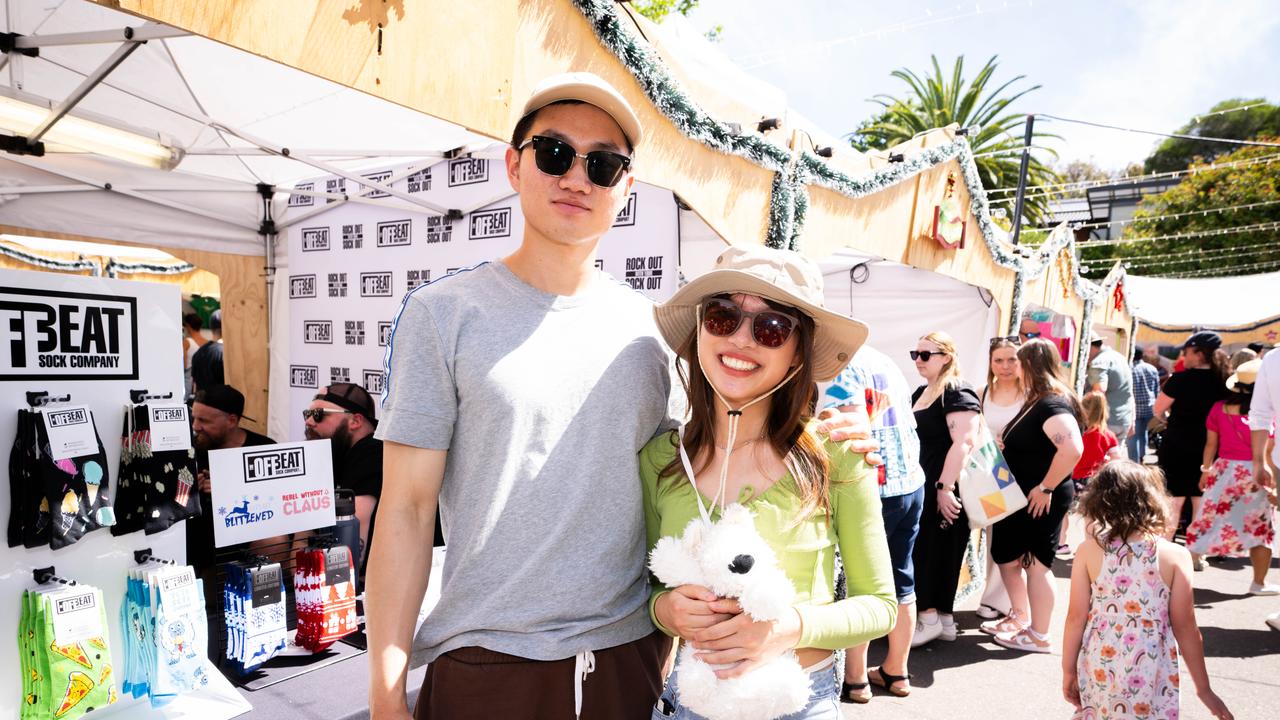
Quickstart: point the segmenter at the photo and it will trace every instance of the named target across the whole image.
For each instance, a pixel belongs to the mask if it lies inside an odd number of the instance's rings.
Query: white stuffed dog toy
[[[719,521],[709,526],[701,517],[690,522],[681,538],[662,537],[651,552],[650,567],[657,578],[670,588],[688,584],[704,586],[720,597],[737,599],[745,613],[756,620],[778,620],[793,605],[795,592],[792,583],[778,566],[775,554],[755,529],[750,512],[740,504],[728,505]],[[687,642],[681,649],[675,669],[680,703],[708,720],[770,720],[803,710],[810,696],[809,676],[802,670],[793,653],[787,653],[742,676],[721,680],[713,672],[721,666],[712,666],[697,658]]]

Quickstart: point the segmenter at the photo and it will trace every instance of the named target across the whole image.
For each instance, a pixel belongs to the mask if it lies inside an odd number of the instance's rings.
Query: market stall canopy
[[[1227,344],[1257,342],[1275,344],[1280,336],[1280,272],[1242,276],[1203,278],[1171,278],[1128,276],[1127,284],[1130,301],[1139,320],[1138,342],[1182,343],[1190,333],[1199,330],[1212,330],[1221,334]]]

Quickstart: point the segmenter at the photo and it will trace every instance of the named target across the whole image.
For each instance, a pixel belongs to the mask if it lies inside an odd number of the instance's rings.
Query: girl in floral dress
[[[1254,572],[1250,593],[1256,595],[1280,595],[1280,585],[1265,583],[1272,556],[1271,546],[1275,537],[1272,508],[1266,489],[1255,481],[1250,430],[1248,422],[1253,386],[1261,360],[1254,360],[1241,365],[1227,381],[1228,397],[1212,406],[1206,421],[1207,435],[1199,486],[1205,494],[1199,513],[1187,530],[1187,547],[1196,555],[1228,556],[1248,554]]]
[[[1069,609],[1063,640],[1063,695],[1076,709],[1075,720],[1130,719],[1174,720],[1179,717],[1179,656],[1180,652],[1200,699],[1216,719],[1227,720],[1234,718],[1221,699],[1212,691],[1205,665],[1202,638],[1194,617],[1190,553],[1162,537],[1168,520],[1168,499],[1160,472],[1123,459],[1106,464],[1088,485],[1078,507],[1092,533],[1078,547],[1073,565]]]

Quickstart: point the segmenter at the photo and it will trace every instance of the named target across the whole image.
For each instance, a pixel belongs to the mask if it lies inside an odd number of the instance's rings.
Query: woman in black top
[[[916,606],[920,609],[912,646],[917,647],[937,638],[955,640],[956,628],[952,614],[960,571],[969,537],[969,525],[955,490],[962,462],[970,448],[979,425],[980,402],[974,389],[961,379],[954,341],[945,332],[934,332],[922,337],[911,355],[918,371],[927,382],[913,393],[913,407],[921,449],[920,462],[927,479],[919,533],[912,555],[916,582]]]
[[[981,630],[994,635],[996,643],[1015,650],[1046,653],[1052,648],[1047,636],[1055,601],[1053,583],[1050,573],[1061,525],[1071,505],[1073,490],[1069,475],[1083,452],[1080,424],[1081,414],[1079,401],[1063,381],[1057,346],[1046,340],[1035,339],[1021,346],[1018,352],[1027,398],[1023,408],[1003,430],[1003,453],[1012,474],[1027,498],[1028,506],[998,522],[993,530],[991,556],[999,568],[1010,598],[1011,612],[1001,620],[983,623]]]
[[[1153,415],[1158,418],[1168,412],[1168,422],[1158,453],[1158,458],[1171,499],[1171,522],[1167,537],[1172,540],[1186,497],[1192,498],[1192,518],[1198,516],[1202,499],[1199,483],[1202,472],[1200,465],[1207,435],[1206,418],[1213,405],[1226,396],[1225,380],[1230,373],[1228,356],[1221,348],[1222,338],[1214,332],[1193,333],[1183,346],[1184,370],[1169,377],[1153,405]],[[1203,570],[1203,558],[1193,555],[1195,569]]]

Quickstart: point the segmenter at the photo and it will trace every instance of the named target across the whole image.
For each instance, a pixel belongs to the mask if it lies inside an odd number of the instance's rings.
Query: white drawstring
[[[595,671],[595,659],[594,654],[590,649],[576,654],[575,659],[575,669],[574,673],[575,717],[580,719],[582,706],[583,684],[589,674]]]

